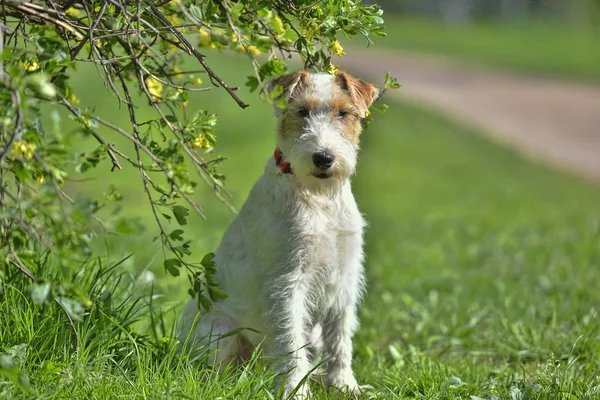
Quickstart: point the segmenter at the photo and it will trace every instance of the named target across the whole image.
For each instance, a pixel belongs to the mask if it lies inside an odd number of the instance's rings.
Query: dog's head
[[[291,165],[295,174],[303,185],[318,187],[334,186],[346,180],[355,171],[360,133],[362,129],[361,121],[365,116],[369,107],[378,96],[379,90],[374,86],[343,72],[332,75],[324,73],[310,73],[306,70],[278,77],[270,82],[267,88],[270,92],[280,86],[283,90],[279,97],[284,97],[288,101],[286,109],[276,109],[276,114],[279,118],[277,144],[286,159]]]

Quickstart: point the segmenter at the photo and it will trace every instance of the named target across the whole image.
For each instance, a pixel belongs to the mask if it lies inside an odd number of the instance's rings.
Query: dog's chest
[[[352,197],[330,200],[314,201],[310,203],[303,203],[298,205],[296,214],[292,219],[294,243],[293,250],[301,258],[300,263],[303,273],[315,274],[326,281],[335,280],[339,274],[346,272],[349,247],[349,243],[353,243],[357,246],[361,246],[363,220]],[[354,252],[358,249],[349,249]]]

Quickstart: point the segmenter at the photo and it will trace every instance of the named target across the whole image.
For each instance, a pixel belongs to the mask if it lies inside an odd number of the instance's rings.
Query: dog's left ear
[[[358,79],[345,72],[340,72],[336,74],[335,81],[341,88],[349,94],[357,108],[361,111],[363,118],[368,110],[368,109],[377,98],[379,95],[379,89],[375,86],[360,79]]]
[[[309,74],[306,70],[279,76],[271,80],[266,86],[266,91],[270,94],[278,87],[282,87],[283,92],[273,100],[278,100],[282,98],[289,100],[292,96],[292,95],[306,86],[309,78]],[[275,115],[278,116],[282,113],[282,109],[276,106],[275,111]]]

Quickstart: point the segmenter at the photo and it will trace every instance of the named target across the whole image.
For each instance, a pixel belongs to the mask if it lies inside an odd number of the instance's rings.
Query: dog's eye
[[[348,115],[348,111],[343,110],[339,110],[341,111],[338,111],[338,116],[341,118],[343,118]]]
[[[305,109],[306,108],[302,108],[298,110],[298,112],[303,118],[307,118],[308,117],[310,113],[309,110]]]

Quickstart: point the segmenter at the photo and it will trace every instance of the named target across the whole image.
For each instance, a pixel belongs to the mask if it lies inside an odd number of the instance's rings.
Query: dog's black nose
[[[325,170],[326,169],[330,168],[333,164],[335,158],[333,154],[328,152],[317,152],[319,153],[314,153],[312,157],[313,158],[313,162],[317,168]]]

